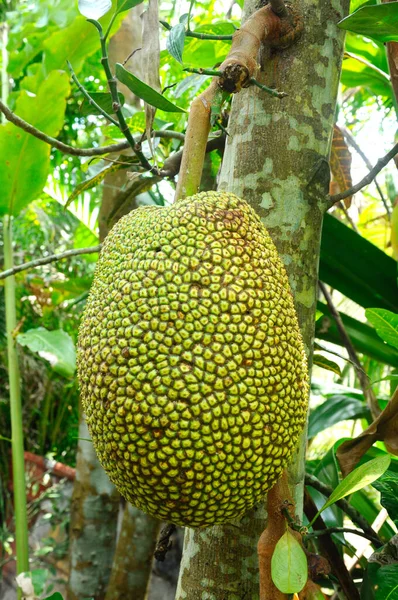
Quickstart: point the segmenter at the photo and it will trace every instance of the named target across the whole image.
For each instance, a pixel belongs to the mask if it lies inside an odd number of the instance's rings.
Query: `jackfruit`
[[[136,209],[120,220],[105,240],[79,332],[78,367],[82,402],[89,428],[100,462],[122,495],[135,506],[160,519],[191,527],[207,526],[235,520],[261,500],[283,471],[305,422],[308,388],[306,359],[287,276],[272,240],[251,206],[231,193],[203,192],[167,207],[150,206]]]

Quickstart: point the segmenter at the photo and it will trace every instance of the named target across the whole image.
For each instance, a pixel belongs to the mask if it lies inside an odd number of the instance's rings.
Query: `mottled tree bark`
[[[70,570],[68,586],[68,600],[78,600],[92,597],[96,600],[101,600],[105,598],[105,593],[110,574],[116,540],[117,517],[119,506],[119,495],[103,469],[100,465],[91,442],[85,419],[81,419],[79,430],[79,440],[76,470],[76,476],[72,498],[70,536]]]
[[[106,594],[105,600],[144,600],[146,596],[146,592],[152,565],[153,553],[156,543],[156,536],[159,528],[160,522],[127,503],[124,510],[120,533],[117,544],[112,572]]]
[[[315,326],[316,292],[322,222],[326,206],[325,197],[328,192],[329,180],[328,160],[335,114],[336,99],[343,51],[344,34],[336,25],[348,12],[349,0],[297,0],[293,3],[304,17],[304,33],[296,44],[284,50],[271,51],[270,55],[262,56],[263,70],[258,79],[263,83],[288,93],[288,97],[281,101],[270,97],[260,90],[252,87],[244,90],[234,97],[228,129],[229,133],[218,189],[230,191],[247,200],[259,214],[270,233],[287,269],[307,353],[310,360]],[[260,505],[247,514],[240,522],[196,531],[187,529],[176,600],[257,600],[259,596],[257,542],[266,524],[265,505]],[[291,490],[296,502],[298,515],[302,515],[305,439],[304,433],[289,470]],[[245,4],[246,17],[258,7],[256,0],[248,0]]]

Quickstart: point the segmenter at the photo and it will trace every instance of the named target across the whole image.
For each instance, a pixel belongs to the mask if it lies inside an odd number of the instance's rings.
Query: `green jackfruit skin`
[[[78,366],[82,402],[98,457],[113,483],[128,501],[159,519],[191,527],[201,527],[227,522],[239,517],[260,500],[283,472],[305,422],[308,388],[306,359],[286,273],[269,234],[249,204],[230,193],[203,192],[169,207],[143,207],[133,211],[119,221],[105,240],[79,333]]]

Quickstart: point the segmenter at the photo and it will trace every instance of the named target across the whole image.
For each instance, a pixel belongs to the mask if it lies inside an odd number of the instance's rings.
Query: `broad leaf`
[[[90,92],[91,97],[103,110],[109,114],[114,113],[113,104],[112,98],[110,93],[102,92]],[[93,106],[85,97],[80,106],[80,111],[83,116],[94,115],[101,115],[100,111],[94,106]],[[118,93],[119,100],[119,104],[123,106],[125,99],[123,93]]]
[[[365,308],[376,306],[397,312],[398,308],[397,277],[397,262],[353,230],[346,226],[333,216],[326,214],[324,219],[321,246],[320,279]]]
[[[341,376],[341,371],[339,365],[320,354],[314,354],[313,357],[313,364],[320,367],[324,369],[332,372],[340,376]]]
[[[82,15],[88,19],[92,19],[97,20],[107,13],[111,9],[112,5],[112,0],[78,0],[78,5],[79,11]]]
[[[375,584],[376,591],[375,592],[375,600],[398,600],[398,563],[393,564],[380,567],[377,572]]]
[[[372,484],[381,494],[380,501],[381,505],[387,510],[389,516],[398,528],[398,475],[390,470],[389,470]]]
[[[347,440],[340,445],[337,451],[337,456],[344,476],[349,473],[376,441],[383,441],[387,449],[391,454],[398,455],[398,391],[396,390],[393,396],[384,409],[380,414],[360,435],[353,439]]]
[[[146,84],[134,75],[128,71],[118,62],[116,65],[116,75],[119,81],[124,84],[137,96],[152,106],[167,112],[185,112],[185,110],[175,105],[166,98]]]
[[[361,8],[338,23],[338,27],[372,38],[382,42],[398,41],[398,2],[388,2],[390,3],[380,4],[373,6],[366,6]]]
[[[118,14],[125,11],[130,9],[142,3],[144,1],[142,0],[117,0],[116,10],[117,14]]]
[[[306,556],[300,544],[288,529],[285,534],[281,537],[276,545],[271,561],[271,574],[273,582],[278,589],[283,593],[288,594],[299,592],[304,588],[308,577],[308,568]]]
[[[51,595],[51,596],[46,597],[44,600],[64,600],[62,594],[58,592],[56,592]]]
[[[339,422],[351,419],[356,419],[365,417],[369,417],[369,410],[365,403],[355,398],[343,395],[335,395],[330,397],[324,402],[311,411],[309,419],[309,426],[308,437],[311,439],[320,432],[334,425]]]
[[[358,467],[346,476],[335,489],[327,501],[319,511],[312,521],[313,523],[321,512],[339,500],[372,483],[382,475],[387,469],[391,461],[391,457],[387,454],[369,461]]]
[[[65,331],[61,330],[50,331],[40,326],[39,328],[30,330],[17,336],[17,342],[21,345],[27,347],[33,352],[48,361],[56,372],[64,376],[69,377],[74,375],[76,367],[76,358],[75,347],[72,339]]]
[[[368,308],[365,313],[366,317],[372,324],[381,338],[390,345],[398,349],[398,314],[392,312],[387,310],[374,308]]]
[[[351,317],[343,313],[340,313],[345,328],[356,349],[370,357],[390,365],[394,367],[398,367],[398,351],[394,348],[384,343],[378,335],[374,328]],[[318,302],[317,306],[325,316],[318,319],[316,323],[316,337],[336,344],[343,345],[338,329],[329,309],[325,303]]]
[[[51,146],[43,142],[10,123],[0,126],[0,187],[1,191],[0,206],[0,214],[8,213],[15,216],[33,200],[37,198],[46,183],[49,167]],[[50,136],[56,136],[62,127],[66,103],[66,99],[69,94],[69,77],[65,72],[53,71],[41,85],[36,96],[29,94],[25,91],[21,91],[16,106],[16,114]]]
[[[171,55],[180,63],[182,64],[182,59],[184,47],[185,37],[185,24],[181,22],[174,26],[171,30],[168,36],[166,44],[167,49]]]

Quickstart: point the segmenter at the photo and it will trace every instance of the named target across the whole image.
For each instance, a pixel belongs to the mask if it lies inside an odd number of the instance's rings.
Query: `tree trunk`
[[[235,96],[232,106],[226,147],[218,189],[232,192],[247,200],[258,213],[267,227],[286,266],[307,353],[310,360],[314,333],[317,280],[322,222],[329,183],[328,159],[335,114],[336,101],[343,49],[344,33],[335,26],[348,12],[349,0],[302,0],[293,3],[304,17],[304,31],[299,41],[289,48],[262,56],[263,69],[258,78],[262,83],[288,93],[288,97],[279,102],[253,86]],[[255,600],[259,598],[257,543],[267,521],[263,503],[251,511],[238,523],[194,531],[187,528],[176,600]],[[299,517],[302,513],[306,438],[303,434],[289,470],[289,478]],[[256,0],[248,0],[245,4],[245,18],[259,7]]]
[[[112,572],[106,594],[106,600],[144,600],[145,598],[152,566],[153,552],[155,548],[156,538],[160,523],[157,519],[152,518],[130,504],[126,504],[124,511],[119,538],[117,544]]]
[[[96,600],[101,600],[105,598],[105,593],[111,570],[112,561],[115,548],[117,517],[119,506],[119,495],[103,469],[99,463],[90,439],[85,419],[81,419],[79,427],[79,441],[76,470],[76,476],[72,499],[70,537],[70,570],[68,586],[68,600],[76,600],[92,597]]]

